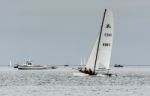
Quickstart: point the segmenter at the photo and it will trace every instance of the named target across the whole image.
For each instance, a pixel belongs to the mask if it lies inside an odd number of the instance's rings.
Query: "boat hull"
[[[98,74],[91,75],[84,73],[78,72],[74,72],[73,75],[76,76],[92,76],[105,77],[110,77],[114,75],[109,73],[101,74],[100,73]]]
[[[37,70],[50,69],[56,69],[56,67],[54,66],[18,66],[18,70]]]
[[[36,67],[18,67],[19,70],[37,70],[48,69],[48,68],[41,67],[37,68],[39,67],[34,68]]]

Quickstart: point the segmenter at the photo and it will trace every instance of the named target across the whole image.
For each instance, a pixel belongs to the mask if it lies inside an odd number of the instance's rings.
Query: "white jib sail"
[[[96,57],[97,48],[98,42],[98,38],[97,38],[91,53],[86,65],[84,66],[88,69],[91,69],[93,71],[94,70],[94,66]]]
[[[99,34],[100,36],[99,48],[97,51],[98,46],[98,42],[99,36],[98,37],[96,40],[96,41],[92,50],[91,54],[85,67],[88,69],[91,68],[89,69],[94,70],[94,68],[96,57],[96,53],[98,52],[96,64],[96,69],[102,67],[106,68],[104,69],[109,69],[110,62],[111,56],[112,45],[113,35],[113,16],[111,11],[109,10],[105,10],[104,19],[102,27],[102,32]]]

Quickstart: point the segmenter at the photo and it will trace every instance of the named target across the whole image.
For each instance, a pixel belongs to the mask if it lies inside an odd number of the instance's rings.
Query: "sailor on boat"
[[[86,74],[92,75],[96,75],[97,74],[90,69],[91,68],[87,69],[86,66],[83,70],[82,67],[79,71]]]

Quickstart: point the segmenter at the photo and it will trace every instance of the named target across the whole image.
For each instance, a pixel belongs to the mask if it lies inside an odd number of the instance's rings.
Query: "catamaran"
[[[102,22],[101,26],[100,33],[99,33],[93,48],[89,58],[85,66],[84,66],[80,68],[78,73],[74,73],[74,75],[97,75],[99,71],[96,70],[103,69],[107,70],[107,72],[103,75],[106,75],[111,76],[110,72],[109,74],[110,66],[111,52],[112,48],[113,34],[113,15],[111,11],[107,9],[105,9]]]

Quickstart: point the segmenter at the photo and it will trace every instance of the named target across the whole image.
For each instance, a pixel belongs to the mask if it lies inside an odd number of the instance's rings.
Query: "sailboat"
[[[79,69],[81,69],[85,64],[86,60],[85,59],[87,58],[83,57],[85,58],[81,57],[81,62],[78,68]]]
[[[10,66],[11,68],[12,64],[11,59],[8,66]]]
[[[97,70],[100,69],[104,69],[108,71],[104,74],[110,76],[112,75],[109,73],[110,67],[111,52],[112,48],[113,34],[113,15],[111,11],[107,9],[105,9],[102,22],[101,26],[100,33],[99,33],[93,48],[89,58],[85,66],[81,68],[80,68],[78,73],[74,73],[74,75],[96,75],[98,74]]]

